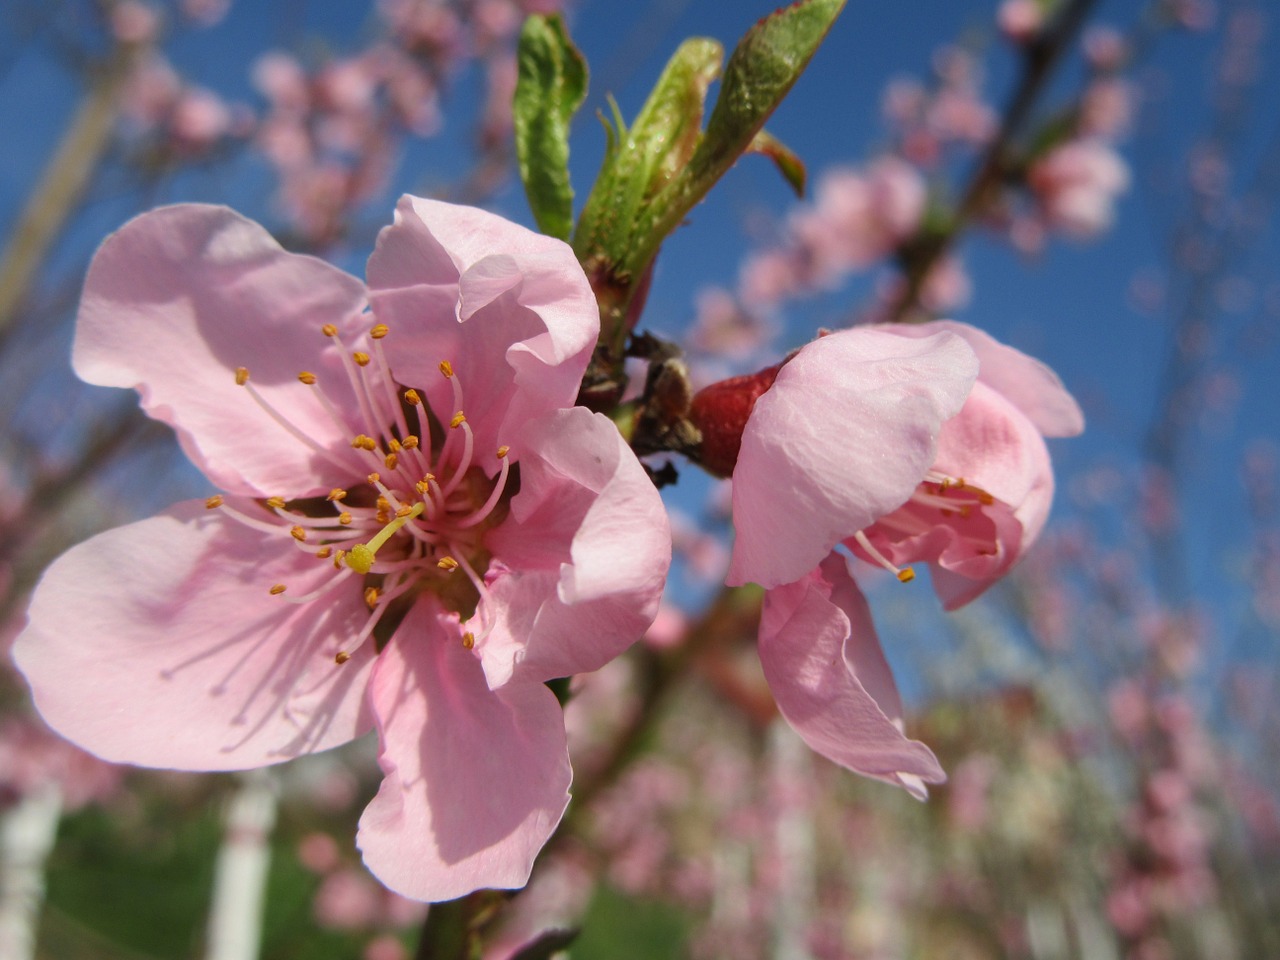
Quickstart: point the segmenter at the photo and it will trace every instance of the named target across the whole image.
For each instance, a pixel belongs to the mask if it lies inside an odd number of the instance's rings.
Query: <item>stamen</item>
[[[420,395],[414,388],[407,388],[404,393],[404,399],[411,405],[416,407],[422,405],[422,400]]]
[[[492,511],[499,501],[505,487],[508,478],[510,461],[506,458],[507,447],[501,447],[498,452],[500,460],[500,472],[494,486],[488,498],[482,506],[472,513],[456,521],[455,526],[461,529],[469,528],[483,521]]]
[[[450,427],[455,429],[467,421],[463,411],[459,410],[450,420]]]
[[[243,367],[238,367],[235,372],[235,381],[237,385],[243,386],[247,384],[250,376],[248,368]]]
[[[368,574],[375,559],[376,553],[387,541],[393,535],[411,519],[422,513],[423,505],[418,502],[407,515],[393,519],[366,544],[358,544],[352,547],[345,559],[348,566],[362,574]]]
[[[284,593],[287,588],[285,584],[281,583],[278,583],[269,588],[269,595],[277,596]]]
[[[346,568],[331,577],[317,588],[304,595],[293,597],[285,597],[286,602],[297,605],[308,603],[318,598],[351,575],[354,572]]]
[[[298,374],[297,379],[302,383],[309,386],[316,385],[317,381],[317,377],[314,373],[307,371],[303,371]]]
[[[387,336],[389,332],[388,326],[384,324],[376,324],[370,331],[370,337],[375,340],[379,340]]]
[[[854,538],[857,542],[876,563],[889,571],[894,573],[900,582],[905,583],[912,581],[915,577],[914,571],[909,567],[901,568],[893,564],[876,549],[861,530],[854,534]]]
[[[380,592],[377,587],[372,586],[365,588],[364,595],[364,599],[366,604],[371,610],[376,608]]]
[[[465,649],[470,650],[474,648],[475,642],[475,638],[474,634],[468,631],[463,633],[462,638],[462,644]]]
[[[349,465],[336,457],[328,450],[296,426],[279,412],[264,398],[248,380],[248,369],[241,367],[236,371],[236,382],[245,388],[253,399],[263,411],[281,427],[298,440],[336,465],[344,469],[349,469]]]
[[[459,561],[450,556],[443,556],[437,562],[437,567],[448,572],[451,572],[459,567]]]
[[[306,530],[300,525],[294,525],[290,530],[291,537],[300,542],[305,542],[307,535]]]
[[[334,502],[343,500],[348,496],[348,492],[341,488],[333,488],[326,497],[327,501]]]
[[[371,357],[368,353],[361,351],[356,351],[351,354],[353,360],[359,367],[367,367],[371,361]]]
[[[321,328],[323,335],[329,338],[333,338],[337,336],[338,332],[338,328],[334,324],[326,323]]]
[[[278,496],[274,496],[267,499],[267,506],[277,511],[285,509],[287,502],[283,497]]]
[[[453,427],[461,426],[464,434],[464,445],[462,454],[454,469],[454,473],[442,490],[442,494],[445,498],[456,489],[464,477],[471,464],[474,447],[474,433],[460,410],[451,423]]]
[[[207,498],[205,501],[205,508],[211,510],[222,506],[224,502],[224,497],[220,493]]]

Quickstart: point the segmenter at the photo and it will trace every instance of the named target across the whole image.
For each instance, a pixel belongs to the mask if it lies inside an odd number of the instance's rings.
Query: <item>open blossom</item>
[[[1028,182],[1049,223],[1073,237],[1086,238],[1096,235],[1111,225],[1116,198],[1129,187],[1129,171],[1123,159],[1107,144],[1095,139],[1071,140],[1052,149],[1033,164],[1028,174]]]
[[[965,324],[943,321],[927,324],[866,327],[830,334],[805,346],[779,367],[708,388],[694,400],[693,414],[721,471],[732,469],[735,540],[727,583],[757,582],[768,589],[759,640],[762,666],[782,713],[813,749],[857,772],[899,783],[918,795],[942,774],[930,751],[901,734],[899,697],[882,657],[866,605],[837,546],[911,580],[910,562],[931,563],[935,588],[949,609],[968,601],[1005,573],[1040,531],[1048,514],[1054,484],[1043,435],[1068,436],[1083,428],[1078,407],[1049,368]]]
[[[174,506],[156,517],[98,535],[55,561],[37,589],[14,655],[46,720],[66,737],[108,759],[151,766],[209,770],[254,767],[340,744],[377,727],[384,781],[361,819],[358,841],[368,866],[389,886],[414,899],[450,899],[477,888],[520,886],[567,804],[570,775],[561,708],[544,681],[596,669],[641,635],[654,617],[671,552],[667,523],[656,491],[610,421],[572,405],[599,328],[595,300],[569,247],[478,210],[405,196],[368,263],[368,286],[320,260],[287,253],[258,225],[221,206],[181,205],[144,213],[102,244],[86,280],[73,355],[76,371],[90,383],[137,388],[147,414],[173,426],[186,453],[223,494]]]

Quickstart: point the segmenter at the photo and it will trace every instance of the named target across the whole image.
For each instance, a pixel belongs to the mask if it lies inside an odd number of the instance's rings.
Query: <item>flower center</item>
[[[491,554],[484,547],[485,532],[503,518],[519,481],[504,445],[496,450],[500,468],[492,478],[474,462],[475,436],[465,417],[463,385],[447,359],[437,367],[451,385],[453,406],[446,417],[431,409],[418,391],[395,383],[381,343],[391,331],[379,323],[370,329],[371,352],[341,348],[343,366],[355,396],[363,431],[354,435],[347,450],[336,451],[324,446],[278,411],[251,383],[248,369],[240,367],[235,378],[268,417],[334,465],[338,476],[362,479],[331,489],[327,496],[293,500],[275,496],[258,502],[263,511],[246,512],[227,505],[220,494],[205,503],[253,529],[288,537],[293,547],[309,553],[333,570],[320,584],[303,595],[289,595],[287,583],[272,584],[268,591],[288,603],[310,603],[344,583],[359,585],[370,613],[363,627],[334,656],[339,665],[371,637],[383,641],[420,593],[434,591],[447,609],[458,613],[465,626],[461,641],[468,649],[494,629],[493,613],[483,601]],[[297,377],[345,434],[351,428],[325,393],[316,374],[304,370]],[[337,340],[338,328],[325,324],[324,336]]]

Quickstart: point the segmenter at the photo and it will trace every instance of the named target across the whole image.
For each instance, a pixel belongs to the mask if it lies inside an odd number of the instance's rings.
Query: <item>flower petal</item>
[[[425,391],[434,411],[452,410],[452,387],[443,381],[436,368],[441,360],[450,361],[464,389],[465,410],[481,452],[511,443],[525,420],[573,404],[599,331],[598,304],[570,246],[478,209],[407,196],[398,203],[394,225],[383,229],[367,267],[374,313],[410,346],[397,349],[390,361],[398,381]]]
[[[803,580],[767,591],[759,633],[759,653],[764,673],[783,716],[812,749],[856,773],[897,784],[922,799],[925,794],[922,782],[942,783],[946,778],[934,754],[924,744],[903,736],[900,698],[876,636],[868,607],[839,554],[832,554]]]
[[[904,324],[882,325],[876,328],[889,330],[900,335],[916,337],[928,336],[940,331],[948,331],[964,338],[978,357],[980,365],[979,380],[1008,399],[1047,437],[1068,437],[1080,434],[1084,428],[1084,417],[1074,397],[1068,392],[1055,372],[1042,362],[998,341],[982,330],[956,321],[943,320],[917,325]]]
[[[759,398],[745,428],[733,480],[733,507],[736,535],[727,583],[735,586],[752,580],[767,588],[801,579],[840,541],[906,501],[932,463],[940,424],[959,411],[977,375],[977,360],[962,338],[947,333],[916,340],[880,330],[860,328],[828,335],[807,345],[781,369],[773,386]]]
[[[15,642],[14,658],[31,685],[39,712],[60,734],[105,759],[148,766],[200,770],[245,769],[340,745],[368,730],[373,724],[362,699],[373,651],[370,643],[341,667],[333,662],[341,641],[360,628],[367,614],[355,583],[344,584],[314,603],[290,604],[267,591],[274,582],[287,582],[291,593],[304,593],[334,573],[331,565],[297,549],[285,530],[278,539],[248,528],[198,502],[186,502],[150,519],[102,533],[68,551],[49,568],[33,595],[27,628]]]
[[[488,544],[505,568],[490,585],[490,609],[500,618],[496,629],[479,646],[489,681],[494,687],[506,681],[520,663],[521,678],[543,680],[597,670],[641,636],[655,618],[671,558],[671,538],[666,512],[655,487],[611,420],[575,407],[530,423],[521,436],[521,489],[511,503],[511,518],[491,534]]]
[[[521,887],[527,880],[537,853],[555,829],[567,804],[571,776],[561,709],[554,695],[542,684],[516,683],[491,692],[477,659],[462,646],[456,617],[442,615],[426,601],[417,603],[379,657],[369,692],[381,735],[380,763],[386,778],[361,818],[357,841],[368,867],[389,887],[408,898],[436,901],[452,899],[477,889]]]
[[[321,335],[322,324],[333,323],[346,337],[356,336],[366,296],[361,281],[315,258],[287,253],[261,226],[224,207],[185,203],[151,211],[132,220],[102,243],[88,272],[77,323],[72,359],[78,376],[93,384],[138,389],[145,412],[175,428],[184,451],[215,485],[233,494],[307,496],[333,486],[334,468],[323,456],[275,422],[234,379],[238,366],[249,368],[253,385],[274,407],[324,449],[343,450],[356,431],[336,425],[297,375],[304,370],[317,374],[330,400],[340,410],[355,410],[352,390],[339,361],[338,346]]]

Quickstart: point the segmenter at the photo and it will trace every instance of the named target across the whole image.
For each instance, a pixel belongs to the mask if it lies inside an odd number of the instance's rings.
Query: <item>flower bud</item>
[[[719,381],[700,390],[693,398],[688,418],[702,433],[702,442],[693,454],[698,463],[711,474],[721,477],[731,476],[738,457],[743,430],[758,398],[772,386],[785,361],[756,372]]]

